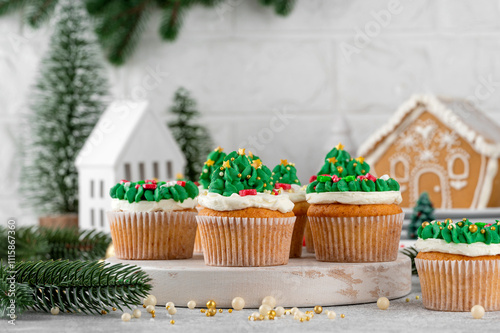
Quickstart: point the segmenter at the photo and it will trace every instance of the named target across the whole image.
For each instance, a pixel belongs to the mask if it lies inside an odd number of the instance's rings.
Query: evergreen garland
[[[139,304],[152,288],[148,275],[136,266],[120,264],[112,264],[96,261],[41,261],[37,262],[17,262],[14,267],[8,268],[0,263],[0,316],[8,315],[12,297],[15,297],[15,313],[18,315],[28,308],[49,312],[53,308],[57,307],[64,312],[82,312],[88,314],[104,314],[115,308],[123,310],[122,306],[128,308]],[[7,278],[11,276],[15,272],[16,295],[12,296],[9,292],[11,281]]]
[[[174,41],[178,36],[183,22],[183,18],[190,9],[196,5],[200,5],[211,8],[224,5],[225,0],[85,0],[87,10],[96,23],[95,30],[102,47],[109,61],[116,65],[121,65],[129,58],[135,49],[139,38],[151,16],[152,11],[161,11],[161,18],[159,32],[162,39],[166,41]],[[58,2],[63,0],[0,0],[0,16],[19,10],[24,10],[24,19],[30,26],[37,28],[51,17]],[[290,15],[296,0],[258,0],[264,6],[273,7],[276,14],[282,16]]]
[[[210,152],[213,145],[211,137],[207,129],[203,126],[195,122],[200,115],[196,108],[196,102],[190,96],[189,92],[183,88],[179,88],[176,92],[174,98],[174,104],[169,111],[176,116],[176,119],[168,123],[170,129],[180,148],[185,156],[187,162],[185,167],[184,174],[185,178],[192,181],[197,181],[205,162],[204,157]]]
[[[21,261],[32,261],[53,259],[86,260],[97,260],[105,257],[107,249],[111,243],[111,239],[108,234],[94,230],[79,230],[71,228],[56,229],[39,227],[21,227],[16,229],[16,260]],[[0,227],[0,259],[7,260],[7,249],[8,247],[7,228]]]
[[[40,213],[74,213],[78,211],[78,181],[77,172],[74,162],[77,155],[105,107],[104,98],[107,94],[107,82],[101,75],[102,68],[93,40],[86,13],[79,1],[64,0],[60,4],[58,19],[50,43],[49,50],[42,61],[40,73],[37,80],[35,95],[31,108],[32,112],[29,119],[29,137],[26,141],[21,182],[21,190],[28,204],[38,209]]]

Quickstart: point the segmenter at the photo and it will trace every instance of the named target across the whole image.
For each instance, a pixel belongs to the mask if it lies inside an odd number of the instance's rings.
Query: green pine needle
[[[413,247],[408,247],[401,250],[399,251],[403,254],[409,257],[411,260],[412,274],[414,275],[418,275],[418,271],[417,271],[415,263],[415,259],[418,254],[418,250],[415,247],[411,246]]]
[[[96,260],[104,257],[111,242],[110,236],[103,232],[99,232],[95,230],[87,230],[79,231],[73,228],[55,229],[31,226],[33,227],[20,227],[16,229],[16,261],[30,261],[54,259],[85,260]],[[0,258],[7,261],[7,249],[8,245],[7,232],[8,228],[0,227]]]
[[[30,307],[36,310],[50,312],[51,308],[57,307],[64,312],[80,312],[88,314],[100,314],[104,311],[109,312],[114,307],[122,310],[140,304],[142,299],[148,294],[152,287],[149,276],[136,266],[120,264],[112,264],[96,261],[41,261],[37,262],[20,262],[15,265],[16,276],[16,282],[22,288],[30,287],[33,303],[28,300],[21,301],[16,293],[16,304],[23,304],[23,309]],[[0,279],[0,294],[7,292],[5,274]],[[6,302],[0,298],[0,313],[6,313]],[[23,293],[24,298],[27,293]]]
[[[58,0],[30,0],[27,5],[26,20],[31,27],[38,28],[50,18],[54,12],[55,9],[58,2]]]
[[[0,318],[9,316],[10,319],[14,315],[18,315],[35,305],[35,300],[33,296],[33,290],[26,284],[22,284],[15,282],[15,279],[12,279],[13,275],[11,271],[0,260]],[[11,300],[15,299],[14,306]]]

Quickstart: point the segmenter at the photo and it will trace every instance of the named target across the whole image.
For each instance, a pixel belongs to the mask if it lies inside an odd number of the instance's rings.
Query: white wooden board
[[[274,296],[277,300],[278,305],[289,307],[308,307],[318,305],[325,306],[374,302],[382,295],[390,299],[402,297],[411,292],[411,263],[407,256],[400,254],[395,262],[350,264],[317,262],[312,254],[304,253],[304,258],[290,259],[289,265],[257,268],[212,267],[204,265],[203,256],[195,253],[194,258],[186,260],[148,261],[120,260],[114,257],[108,259],[107,262],[133,264],[139,266],[149,274],[152,279],[153,289],[151,293],[157,297],[159,306],[171,301],[178,306],[186,306],[188,301],[195,300],[199,307],[204,306],[209,299],[214,299],[219,307],[226,308],[231,307],[231,300],[237,296],[244,297],[247,308],[257,308],[261,303],[262,298],[268,295]]]

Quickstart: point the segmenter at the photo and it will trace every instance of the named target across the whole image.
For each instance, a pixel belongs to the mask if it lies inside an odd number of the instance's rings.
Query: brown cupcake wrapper
[[[199,228],[197,228],[196,233],[195,241],[194,246],[194,253],[203,253],[203,249],[202,244],[201,237],[200,233]]]
[[[303,243],[304,233],[307,221],[307,215],[302,215],[300,216],[296,216],[296,218],[293,230],[291,243],[290,248],[289,258],[300,258],[302,254]]]
[[[228,217],[196,216],[203,246],[205,263],[210,266],[243,267],[254,267],[283,265],[288,263],[290,247],[295,217],[283,218],[242,218]]]
[[[422,292],[422,300],[425,307],[432,310],[445,311],[470,311],[474,305],[482,305],[486,311],[496,311],[500,310],[500,286],[495,282],[500,275],[500,260],[429,260],[416,258],[415,263],[418,271]]]
[[[395,261],[398,255],[399,243],[404,217],[404,213],[399,214],[378,216],[356,217],[309,217],[309,221],[313,238],[316,259],[320,261],[335,262],[382,262]]]
[[[111,233],[116,256],[120,259],[139,260],[156,260],[187,259],[192,257],[196,232],[196,212],[175,211],[165,212],[107,212]]]
[[[311,253],[315,253],[314,246],[313,238],[311,230],[309,221],[307,221],[305,231],[306,250],[307,252]]]

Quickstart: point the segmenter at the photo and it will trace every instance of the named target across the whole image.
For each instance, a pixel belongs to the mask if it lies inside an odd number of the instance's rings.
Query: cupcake
[[[219,170],[219,169],[223,162],[223,160],[226,155],[223,151],[224,149],[219,146],[207,155],[207,159],[204,164],[199,180],[199,194],[200,196],[208,194],[208,189],[210,184],[211,176],[215,170]],[[200,233],[198,228],[196,234],[194,250],[195,253],[202,253],[203,251]],[[195,208],[199,211],[203,208],[199,205]]]
[[[402,200],[399,185],[395,180],[386,175],[378,179],[369,173],[370,168],[363,158],[352,159],[340,144],[330,151],[317,179],[308,185],[306,191],[307,202],[311,204],[307,213],[313,238],[316,259],[321,261],[338,262],[384,262],[396,260],[398,252],[400,236],[404,218],[404,213],[398,205]]]
[[[276,189],[287,195],[294,204],[293,212],[296,217],[290,249],[290,258],[301,258],[304,233],[307,221],[307,211],[309,204],[306,200],[306,194],[305,187],[301,187],[300,181],[296,175],[297,171],[294,163],[290,163],[286,160],[281,160],[281,163],[276,166],[272,171],[272,183]]]
[[[232,152],[225,157],[223,163],[218,172],[213,173],[207,195],[199,196],[199,202],[202,207],[197,217],[203,246],[205,263],[212,266],[270,266],[283,265],[288,262],[291,240],[295,218],[293,212],[294,203],[286,196],[281,194],[272,188],[270,175],[271,171],[261,163],[260,159],[253,159],[246,155],[243,148],[236,152]]]
[[[171,259],[186,259],[192,257],[196,231],[196,211],[198,188],[192,181],[179,181],[159,182],[152,180],[133,182],[123,180],[111,188],[110,193],[112,199],[111,210],[107,213],[116,256],[120,259],[150,260]]]
[[[500,311],[500,288],[497,289],[497,281],[500,274],[500,221],[493,224],[479,223],[472,223],[466,218],[456,224],[448,219],[443,222],[435,221],[423,223],[418,230],[418,239],[415,246],[419,251],[415,261],[421,284],[423,304],[428,309],[443,311],[470,311],[474,305],[482,305],[486,311]]]

